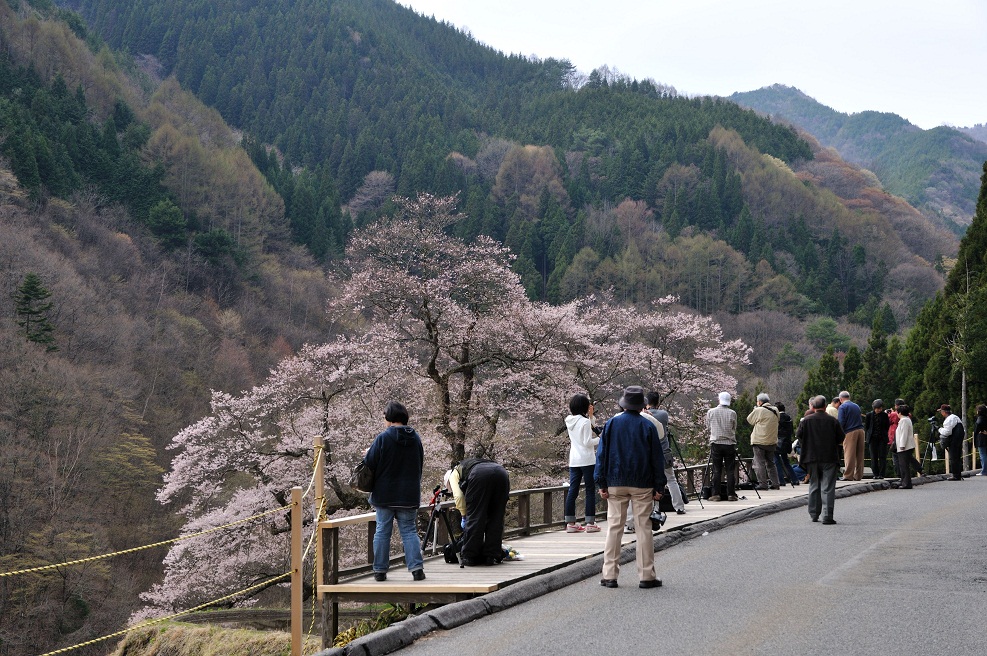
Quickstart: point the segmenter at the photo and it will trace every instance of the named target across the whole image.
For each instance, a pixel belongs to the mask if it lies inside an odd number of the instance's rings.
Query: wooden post
[[[553,513],[552,492],[543,492],[543,523],[547,526],[545,527],[551,526],[553,519]]]
[[[292,504],[291,511],[291,640],[291,656],[302,656],[303,610],[302,523],[302,488],[297,486],[292,488],[291,493]]]
[[[518,522],[521,535],[530,535],[530,497],[528,494],[518,495]]]
[[[321,585],[324,577],[322,551],[323,553],[322,532],[317,526],[323,515],[322,507],[325,497],[325,460],[323,448],[324,443],[322,435],[318,434],[315,438],[314,444],[316,453],[315,474],[314,522],[316,533],[315,553],[318,554],[316,558],[316,581]],[[317,600],[321,601],[323,597],[322,591],[317,591]]]
[[[338,528],[322,528],[324,549],[322,556],[325,577],[323,584],[333,585],[337,584],[339,579],[339,541]],[[339,632],[339,605],[337,601],[330,602],[324,596],[322,607],[322,648],[330,648],[336,636]]]

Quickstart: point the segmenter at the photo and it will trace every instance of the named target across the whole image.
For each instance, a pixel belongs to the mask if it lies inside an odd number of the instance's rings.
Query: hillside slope
[[[823,145],[835,148],[845,159],[874,171],[888,191],[902,198],[959,234],[968,226],[975,209],[981,164],[987,159],[987,145],[960,130],[944,126],[928,130],[918,128],[896,114],[867,111],[848,115],[825,106],[795,88],[778,84],[758,90],[732,94],[730,99],[742,105],[796,125],[814,135]]]
[[[283,205],[218,116],[170,81],[154,90],[123,73],[126,63],[86,34],[84,25],[3,1],[0,5],[0,259],[0,523],[0,570],[5,572],[125,549],[174,537],[179,527],[171,511],[156,502],[155,493],[169,459],[165,447],[176,432],[209,411],[210,390],[241,391],[263,378],[274,363],[327,331],[322,305],[330,292],[321,269],[284,235]],[[137,595],[160,576],[162,551],[152,549],[80,567],[5,579],[0,589],[0,653],[19,656],[75,644],[120,629],[137,606]],[[46,334],[35,331],[38,321],[51,328]],[[106,653],[99,646],[78,653]]]

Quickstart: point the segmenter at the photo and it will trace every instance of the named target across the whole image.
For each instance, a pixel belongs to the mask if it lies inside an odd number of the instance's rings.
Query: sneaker
[[[425,573],[424,573],[423,569],[417,569],[412,572],[413,580],[416,581],[421,581],[426,579]]]
[[[727,501],[738,501],[738,497],[735,495],[730,495],[727,497]]]
[[[635,533],[635,529],[633,525],[625,525],[623,532],[626,534],[631,534]]]
[[[686,514],[686,511],[683,509],[677,509],[676,512],[677,515],[682,515]]]
[[[600,532],[601,528],[595,523],[585,524],[584,528],[586,533],[591,533]]]
[[[566,524],[566,533],[576,533],[585,532],[586,528],[578,524]]]
[[[374,580],[378,582],[386,581],[387,576],[387,572],[374,572],[373,577],[374,575]]]

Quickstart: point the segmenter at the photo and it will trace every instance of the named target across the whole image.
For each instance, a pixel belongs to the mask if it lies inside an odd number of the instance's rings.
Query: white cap
[[[719,405],[729,406],[732,399],[731,395],[727,392],[720,392],[719,395]]]

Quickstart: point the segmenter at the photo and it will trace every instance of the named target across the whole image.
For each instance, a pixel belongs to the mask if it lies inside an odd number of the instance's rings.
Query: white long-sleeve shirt
[[[945,418],[943,426],[939,430],[940,435],[947,437],[951,436],[953,430],[956,424],[960,422],[960,418],[955,414],[951,414]]]
[[[596,448],[600,441],[592,429],[592,422],[588,417],[581,415],[568,415],[565,420],[570,440],[569,467],[581,467],[596,464]]]

